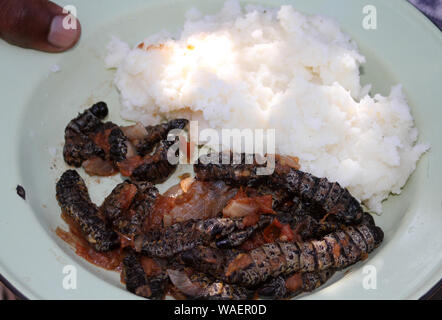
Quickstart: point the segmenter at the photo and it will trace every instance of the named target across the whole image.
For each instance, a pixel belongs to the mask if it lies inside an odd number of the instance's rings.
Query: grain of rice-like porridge
[[[115,84],[119,91],[122,105],[121,116],[129,120],[140,121],[145,125],[154,124],[164,118],[181,117],[199,121],[200,128],[276,128],[276,152],[298,157],[302,170],[340,183],[373,211],[382,212],[381,202],[391,193],[399,193],[413,171],[420,156],[430,147],[426,144],[417,143],[418,133],[400,85],[394,86],[388,96],[369,95],[369,86],[361,88],[359,68],[365,59],[349,36],[342,32],[336,22],[319,15],[308,16],[300,13],[290,6],[273,9],[250,5],[243,8],[235,1],[227,1],[219,13],[204,17],[196,8],[188,11],[183,29],[176,35],[160,31],[132,47],[115,37],[110,41],[106,62],[107,68],[116,68]]]

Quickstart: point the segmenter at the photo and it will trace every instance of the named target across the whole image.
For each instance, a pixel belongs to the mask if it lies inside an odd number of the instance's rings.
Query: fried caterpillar
[[[362,224],[357,226],[349,226],[325,236],[319,240],[312,240],[298,243],[294,242],[277,242],[265,244],[248,252],[237,252],[199,246],[182,253],[182,261],[203,272],[207,272],[218,278],[230,283],[238,284],[243,286],[252,287],[271,278],[296,272],[317,272],[329,269],[340,270],[355,263],[363,258],[383,241],[383,233],[381,229],[373,225]]]
[[[79,227],[86,240],[96,251],[103,252],[110,250],[119,245],[119,237],[114,231],[106,227],[105,223],[98,215],[98,210],[95,204],[93,204],[90,198],[84,181],[75,170],[66,170],[56,184],[56,198],[63,212],[69,216]]]
[[[112,228],[128,238],[133,238],[136,234],[140,233],[144,218],[152,212],[155,200],[156,200],[159,194],[158,189],[149,182],[144,182],[136,183],[126,180],[115,187],[109,196],[108,195],[99,209],[108,224],[112,226]]]
[[[103,102],[98,102],[69,122],[65,129],[65,144],[63,150],[63,156],[66,163],[76,167],[80,167],[84,161],[96,157],[98,157],[104,160],[106,157],[106,151],[94,142],[93,136],[105,131],[116,127],[116,125],[110,122],[104,123],[102,121],[108,114],[108,110],[107,105]]]
[[[63,150],[64,159],[67,164],[77,167],[83,166],[88,174],[92,175],[107,176],[117,173],[118,171],[136,181],[149,181],[155,183],[164,182],[177,167],[168,161],[168,151],[175,141],[167,141],[167,136],[170,131],[175,129],[180,130],[187,126],[189,120],[183,119],[174,119],[168,122],[152,126],[145,127],[138,123],[132,126],[121,127],[111,122],[101,122],[110,113],[105,102],[98,102],[69,122],[65,130],[65,144]]]
[[[217,279],[213,279],[202,273],[192,273],[189,277],[184,271],[180,270],[168,269],[167,271],[171,281],[177,288],[179,290],[189,298],[203,300],[243,300],[251,298],[253,292],[243,287],[225,283]]]
[[[211,155],[207,156],[202,156],[206,159],[217,159],[216,163],[208,163],[202,157],[194,166],[194,170],[196,174],[196,178],[203,181],[216,180],[222,180],[229,184],[245,186],[256,186],[261,184],[265,184],[270,188],[283,188],[292,193],[298,196],[304,201],[312,201],[320,205],[326,212],[335,214],[337,218],[346,223],[357,223],[362,219],[363,210],[359,202],[350,193],[347,189],[343,188],[336,182],[330,182],[325,178],[319,178],[291,167],[281,164],[277,157],[275,163],[275,171],[270,175],[260,175],[257,170],[266,166],[256,162],[254,155],[221,153],[216,156]],[[236,156],[241,160],[239,164],[232,164]],[[249,164],[245,163],[247,159],[253,159],[253,163]]]
[[[167,289],[168,281],[168,276],[166,272],[161,271],[153,275],[147,275],[143,268],[138,256],[131,249],[123,260],[123,266],[122,273],[124,281],[125,281],[127,290],[135,294],[146,298],[155,299],[160,299],[164,298]]]
[[[213,218],[205,220],[191,220],[175,224],[169,227],[162,229],[154,229],[144,234],[138,235],[135,239],[135,249],[143,254],[151,257],[170,258],[179,253],[193,248],[200,245],[207,245],[214,241],[220,246],[235,246],[242,243],[256,230],[270,223],[271,217],[263,215],[256,225],[244,228],[242,219],[218,218]]]
[[[336,270],[328,269],[318,272],[295,273],[287,276],[279,276],[271,279],[259,287],[257,291],[258,295],[262,298],[271,299],[293,298],[295,296],[305,292],[310,292],[318,288],[327,282],[334,274]]]

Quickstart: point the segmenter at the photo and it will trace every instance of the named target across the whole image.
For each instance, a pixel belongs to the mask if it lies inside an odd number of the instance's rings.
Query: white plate
[[[3,145],[0,162],[3,174],[0,189],[2,200],[2,212],[0,216],[0,273],[28,298],[55,299],[135,299],[120,282],[118,274],[97,268],[77,256],[54,232],[55,228],[63,224],[55,197],[55,182],[66,168],[61,155],[64,127],[77,112],[100,100],[107,100],[112,112],[112,119],[118,121],[118,95],[112,84],[113,73],[104,68],[103,60],[106,45],[112,33],[133,44],[150,34],[165,28],[171,31],[177,30],[184,21],[184,12],[193,5],[205,12],[217,12],[223,1],[155,1],[79,0],[75,2],[83,29],[83,35],[80,43],[75,49],[63,54],[55,55],[26,50],[0,43],[0,79],[2,103],[1,134]],[[385,231],[385,241],[366,261],[353,265],[343,278],[306,297],[318,299],[394,299],[419,298],[442,277],[442,172],[440,168],[442,147],[440,127],[442,92],[439,85],[442,74],[442,37],[438,29],[405,1],[391,1],[371,0],[370,4],[375,5],[378,13],[378,30],[366,31],[361,27],[363,1],[298,0],[294,1],[257,1],[273,5],[289,3],[305,13],[321,13],[336,19],[357,42],[368,61],[364,68],[363,83],[374,83],[374,92],[387,93],[391,85],[399,82],[403,84],[423,140],[432,143],[432,150],[421,159],[417,168],[400,196],[394,196],[384,203],[384,214],[375,220]],[[102,179],[100,184],[93,178],[87,180],[93,199],[99,202],[117,182],[118,178]],[[65,265],[74,265],[78,272],[78,287],[74,290],[65,290],[62,285]],[[364,266],[375,266],[377,273],[377,290],[366,290],[362,287]],[[19,184],[26,189],[27,197],[25,202],[16,195],[15,187]],[[62,69],[54,74],[49,70],[56,64]],[[50,153],[56,147],[56,157]],[[57,1],[68,5],[70,1]]]

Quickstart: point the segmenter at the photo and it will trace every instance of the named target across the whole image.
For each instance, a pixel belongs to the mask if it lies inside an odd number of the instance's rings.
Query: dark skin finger
[[[26,48],[34,49],[49,52],[61,52],[70,49],[76,44],[80,37],[81,33],[81,27],[79,22],[73,16],[63,12],[64,9],[54,3],[46,0],[0,0],[0,37],[11,44]]]

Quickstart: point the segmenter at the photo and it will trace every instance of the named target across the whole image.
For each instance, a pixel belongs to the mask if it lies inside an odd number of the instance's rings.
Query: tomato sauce
[[[87,243],[78,227],[66,214],[62,213],[61,217],[69,225],[69,231],[65,231],[58,227],[55,232],[61,239],[70,245],[75,249],[76,254],[80,256],[89,262],[99,267],[109,270],[114,270],[121,273],[122,267],[122,261],[124,257],[122,248],[120,248],[107,252],[97,252]]]

